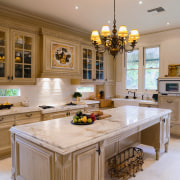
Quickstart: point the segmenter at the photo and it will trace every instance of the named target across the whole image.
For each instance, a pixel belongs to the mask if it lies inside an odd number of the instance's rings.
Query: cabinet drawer
[[[39,122],[41,118],[41,114],[39,110],[38,112],[30,112],[26,113],[18,114],[15,115],[15,119],[16,121],[28,119],[35,119],[39,118]]]
[[[0,116],[0,124],[7,123],[11,122],[14,123],[14,116],[12,115],[8,116]]]
[[[43,115],[43,122],[45,120],[49,120],[59,118],[66,117],[66,112],[67,114],[66,110],[64,113],[64,111],[62,112],[48,113]]]

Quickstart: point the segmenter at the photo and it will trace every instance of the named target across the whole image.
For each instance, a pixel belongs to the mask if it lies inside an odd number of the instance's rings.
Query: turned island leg
[[[165,145],[165,152],[168,152],[168,147],[169,143],[168,141]]]
[[[159,160],[160,152],[160,148],[155,148],[156,156],[156,160]]]

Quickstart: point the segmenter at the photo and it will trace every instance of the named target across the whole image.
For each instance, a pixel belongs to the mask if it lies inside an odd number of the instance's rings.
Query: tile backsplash
[[[36,85],[15,85],[17,86],[12,85],[0,86],[0,89],[7,88],[5,89],[18,88],[20,89],[20,96],[16,97],[0,97],[0,103],[7,101],[13,104],[14,103],[21,102],[25,99],[29,98],[30,99],[29,106],[48,105],[62,105],[64,104],[72,101],[72,95],[76,89],[77,85],[71,85],[71,80],[69,79],[55,78],[37,78],[37,80]],[[90,95],[95,94],[95,92],[93,93],[83,93],[83,97],[81,98],[85,99]]]

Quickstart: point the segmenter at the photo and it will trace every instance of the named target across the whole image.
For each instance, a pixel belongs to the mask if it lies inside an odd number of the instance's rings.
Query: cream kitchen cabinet
[[[4,157],[6,155],[10,155],[11,149],[11,145],[10,134],[9,129],[13,126],[17,125],[21,125],[29,123],[37,122],[41,121],[41,115],[40,111],[38,112],[31,112],[18,114],[14,114],[10,115],[0,116],[0,157]]]
[[[98,156],[99,156],[97,152],[98,148],[98,144],[95,144],[80,150],[73,153],[73,180],[96,180],[100,179],[98,177]]]
[[[66,35],[68,34],[60,32],[44,28],[42,28],[42,35],[43,55],[42,53],[43,59],[42,64],[41,77],[46,78],[61,78],[59,77],[65,78],[76,79],[80,79],[82,73],[80,69],[80,43],[76,36],[72,37]],[[70,58],[67,57],[69,56]]]
[[[0,84],[2,83],[9,82],[8,77],[10,73],[9,62],[9,29],[7,28],[0,27]]]
[[[15,123],[14,119],[14,115],[8,115],[6,116],[0,116],[0,158],[10,154],[11,150],[11,145],[10,134],[9,130]]]
[[[158,105],[159,103],[159,108],[171,109],[172,110],[171,117],[170,130],[171,134],[180,135],[180,110],[179,112],[180,106],[180,97],[178,96],[159,96]]]
[[[29,112],[25,113],[15,114],[15,125],[21,125],[31,123],[37,122],[41,121],[41,112],[39,111],[35,112]]]
[[[0,84],[31,84],[35,84],[35,35],[33,34],[21,31],[13,30],[8,30],[10,29],[0,27]]]
[[[82,110],[80,111],[84,112],[84,108],[80,109],[70,110],[55,112],[42,114],[42,119],[43,121],[48,120],[59,118],[62,118],[67,116],[71,116],[75,115],[77,111]]]
[[[159,101],[158,99],[159,107],[160,108],[171,109],[172,111],[171,118],[171,122],[175,122],[180,121],[180,117],[179,113],[180,113],[179,111],[180,107],[180,97],[172,96],[159,96]]]
[[[85,82],[94,82],[98,83],[99,82],[103,82],[104,80],[104,58],[103,54],[96,54],[94,47],[84,45],[84,46],[81,47],[81,53],[82,71],[83,71],[82,76],[82,83]]]

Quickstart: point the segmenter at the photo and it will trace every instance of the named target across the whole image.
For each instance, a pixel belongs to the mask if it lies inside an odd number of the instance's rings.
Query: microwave
[[[163,79],[159,79],[158,82],[158,88],[159,94],[166,95],[171,95],[169,94],[174,95],[172,94],[176,95],[180,95],[180,78],[161,78]]]

